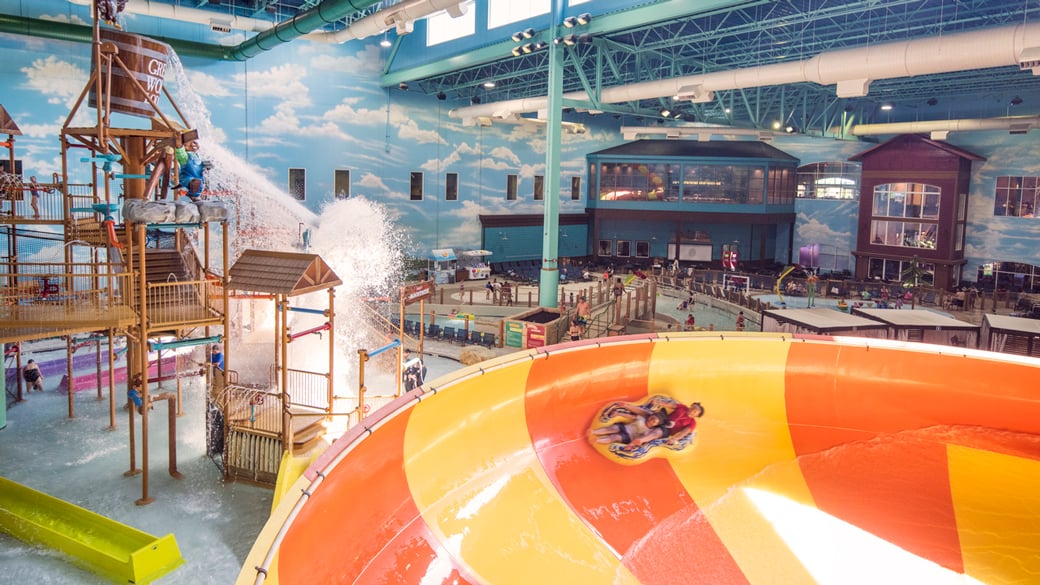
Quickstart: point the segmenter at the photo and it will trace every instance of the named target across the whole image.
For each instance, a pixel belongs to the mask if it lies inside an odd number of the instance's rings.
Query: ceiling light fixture
[[[437,99],[441,101],[442,101],[446,100],[447,96],[446,95],[443,91],[441,91],[436,94]]]
[[[888,103],[887,103],[880,105],[881,110],[885,111],[889,111],[893,109],[893,105]]]
[[[384,31],[384,35],[382,40],[379,42],[380,46],[384,48],[388,48],[392,46],[391,42],[388,38],[387,33],[388,32]]]
[[[671,115],[671,111],[666,108],[660,111],[660,115],[663,117],[668,117]]]
[[[1015,96],[1010,100],[1010,104],[1015,106],[1019,105],[1024,102],[1023,101],[1021,97],[1017,96]]]
[[[578,25],[578,21],[576,17],[572,16],[568,16],[562,21],[562,25],[566,28],[572,28]]]
[[[522,53],[523,52],[521,46],[520,47],[519,45],[512,48],[511,53],[514,57],[519,57]]]
[[[493,81],[488,81],[483,83],[483,87],[487,89],[493,89],[496,85],[497,84]]]
[[[536,31],[532,28],[527,28],[529,29],[526,29],[519,34],[521,34],[523,39],[530,39],[534,36],[535,32]]]
[[[519,31],[512,34],[511,39],[514,42],[520,42],[524,39],[523,34],[521,31]]]
[[[583,13],[577,16],[577,25],[587,25],[592,19],[592,15],[589,13]]]

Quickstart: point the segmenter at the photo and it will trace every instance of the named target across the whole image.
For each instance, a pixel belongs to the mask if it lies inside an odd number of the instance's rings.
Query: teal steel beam
[[[558,308],[559,271],[558,264],[559,236],[560,180],[560,153],[562,141],[563,75],[563,46],[550,41],[549,47],[548,82],[548,99],[546,117],[546,165],[543,182],[543,218],[542,261],[539,282],[539,306],[546,308]],[[555,39],[558,24],[562,18],[563,0],[554,0],[550,14],[550,25],[547,32]]]
[[[598,15],[581,30],[594,36],[670,20],[704,15],[719,10],[723,10],[744,4],[747,0],[704,0],[697,2],[686,0],[667,0],[614,14]],[[441,75],[451,72],[507,58],[516,44],[510,39],[506,39],[501,42],[438,61],[389,73],[383,76],[381,83],[384,87],[396,86],[403,81],[412,81]],[[551,44],[553,40],[552,35],[536,35],[537,39]]]
[[[30,18],[12,15],[0,15],[0,32],[19,35],[83,43],[93,43],[93,31],[91,27],[60,22]],[[180,55],[222,60],[227,58],[227,48],[222,46],[162,37],[149,37],[167,44]]]

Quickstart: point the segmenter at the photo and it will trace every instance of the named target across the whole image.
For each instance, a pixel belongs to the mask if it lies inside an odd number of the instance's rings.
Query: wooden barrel
[[[143,36],[110,29],[102,29],[100,35],[102,44],[110,43],[118,49],[117,55],[125,67],[121,67],[113,57],[111,61],[111,74],[110,105],[111,111],[142,117],[151,118],[156,115],[155,109],[148,103],[149,98],[157,104],[161,96],[170,48],[165,44]],[[103,58],[101,77],[102,81],[102,91],[108,94],[108,60]],[[96,92],[91,88],[88,104],[92,107],[97,107]],[[96,63],[92,63],[92,69],[97,69]]]

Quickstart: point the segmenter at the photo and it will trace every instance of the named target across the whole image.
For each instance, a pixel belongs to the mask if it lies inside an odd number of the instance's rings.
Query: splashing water
[[[373,298],[396,298],[402,281],[403,251],[408,244],[403,233],[392,225],[391,215],[385,207],[362,196],[332,202],[324,206],[319,216],[270,181],[259,171],[221,145],[205,139],[216,135],[208,108],[192,87],[177,54],[171,50],[169,71],[174,82],[171,92],[190,123],[200,131],[200,156],[214,163],[208,174],[210,184],[229,194],[218,197],[229,204],[232,225],[229,266],[246,249],[307,251],[319,255],[344,283],[335,290],[335,328],[337,355],[334,362],[336,395],[347,395],[342,389],[355,387],[359,348],[374,349],[387,343],[388,335],[366,326],[372,319],[366,304]],[[232,339],[242,342],[240,355],[234,356],[234,369],[239,370],[241,382],[266,382],[273,353],[273,302],[242,301],[232,303]],[[291,343],[289,367],[320,372],[328,368],[327,342],[313,334]],[[289,325],[292,330],[303,330],[323,323],[319,316],[294,314],[290,316]],[[327,295],[313,293],[293,300],[292,305],[304,304],[323,309],[327,307]],[[309,235],[310,248],[305,249],[305,233]],[[272,347],[255,351],[252,345]]]

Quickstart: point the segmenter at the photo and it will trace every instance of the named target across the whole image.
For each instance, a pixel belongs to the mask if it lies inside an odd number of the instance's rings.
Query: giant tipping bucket
[[[170,50],[166,44],[139,35],[108,29],[101,29],[102,54],[109,44],[117,49],[111,60],[102,58],[101,71],[102,92],[110,95],[110,110],[140,117],[153,118],[157,112],[149,102],[157,103],[162,91]],[[92,88],[89,95],[89,106],[97,107],[96,90]],[[97,70],[97,64],[92,62],[92,69]]]

